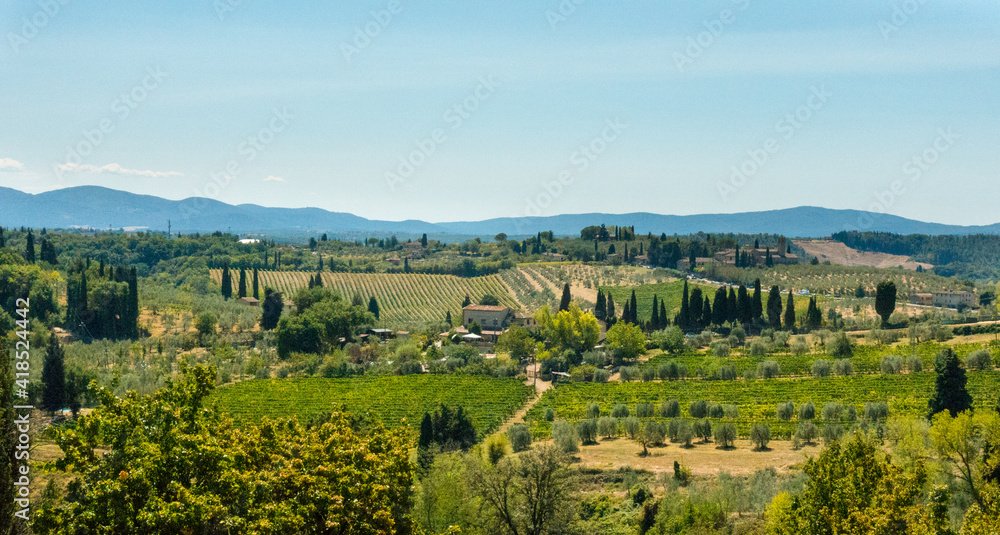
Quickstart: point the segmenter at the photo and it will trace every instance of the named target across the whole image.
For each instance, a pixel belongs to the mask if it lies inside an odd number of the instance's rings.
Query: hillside
[[[834,264],[848,266],[863,266],[883,268],[901,267],[913,271],[917,270],[919,265],[924,270],[933,269],[934,265],[927,263],[915,262],[908,256],[878,252],[860,251],[853,249],[843,243],[829,240],[796,240],[794,243],[806,251],[809,255],[817,257],[820,262],[829,261]]]

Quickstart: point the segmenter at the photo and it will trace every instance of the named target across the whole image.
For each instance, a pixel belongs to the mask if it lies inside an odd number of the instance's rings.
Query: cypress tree
[[[747,289],[742,283],[737,290],[737,311],[738,321],[745,325],[749,325],[752,321],[752,307],[751,300],[748,294]]]
[[[738,302],[735,290],[731,286],[728,291],[727,308],[727,318],[731,325],[735,323],[739,318],[738,309]]]
[[[427,450],[434,441],[434,436],[435,436],[432,419],[431,415],[426,411],[421,421],[420,432],[418,442],[418,448]]]
[[[464,308],[467,306],[471,305],[471,300],[468,294],[466,294],[464,299],[462,303],[462,308]]]
[[[64,363],[65,353],[53,332],[50,337],[43,363],[42,378],[42,387],[43,387],[41,408],[49,412],[53,412],[62,408],[65,401],[65,372]]]
[[[379,306],[375,297],[373,295],[369,301],[368,306],[368,310],[375,316],[376,320],[380,320],[380,315]]]
[[[781,329],[781,322],[782,306],[779,287],[775,285],[770,288],[767,304],[767,315],[770,326],[776,329]]]
[[[933,418],[937,413],[947,410],[952,417],[972,408],[972,399],[967,390],[967,382],[966,371],[961,365],[957,356],[950,347],[946,347],[937,356],[935,360],[935,366],[937,374],[934,395],[929,401],[928,419]]]
[[[711,306],[710,299],[707,295],[704,298],[704,302],[702,314],[702,323],[706,326],[710,325],[712,321],[713,315]]]
[[[615,304],[612,295],[608,293],[607,298],[607,310],[605,320],[608,325],[615,323],[617,319],[616,315]]]
[[[599,320],[604,321],[606,317],[607,309],[607,303],[605,294],[600,290],[599,290],[597,295],[595,307],[595,317]]]
[[[794,330],[796,319],[794,304],[793,292],[791,288],[789,288],[784,316],[784,323],[785,329]]]
[[[246,272],[245,268],[241,267],[240,269],[238,285],[238,297],[243,298],[247,296],[247,283]]]
[[[6,239],[4,234],[4,230],[2,226],[0,226],[0,248],[1,248],[5,247],[6,243]]]
[[[720,326],[728,320],[728,302],[726,288],[724,287],[718,287],[715,293],[713,304],[713,316],[712,314],[713,323]]]
[[[806,322],[809,329],[819,329],[822,325],[822,315],[817,305],[816,297],[811,297],[809,303],[807,311]]]
[[[700,329],[703,325],[705,321],[703,317],[702,291],[701,288],[696,286],[691,291],[689,301],[689,320],[690,328]],[[710,316],[706,321],[711,321]]]
[[[570,288],[568,283],[564,283],[564,286],[560,303],[559,307],[559,311],[568,311],[569,307],[571,301]]]
[[[452,326],[452,316],[450,311],[447,311],[446,314],[446,320],[445,318],[446,323],[449,328]]]
[[[626,301],[623,307],[622,317],[622,321],[627,323],[631,321],[630,320],[631,316],[629,307],[629,303],[626,299]]]
[[[427,235],[428,234],[424,233],[421,238],[420,241],[422,248],[426,248],[428,244],[428,240]]]
[[[661,324],[660,328],[666,328],[669,324],[669,322],[665,306],[665,300],[660,300],[660,320]]]
[[[228,262],[224,262],[223,267],[221,286],[222,286],[222,294],[225,299],[229,299],[232,295],[232,283],[229,268]]]
[[[683,330],[690,330],[690,319],[691,317],[689,305],[689,293],[687,280],[685,279],[683,288],[681,304],[680,310],[678,315],[677,322]]]
[[[650,322],[650,325],[653,330],[658,330],[660,327],[659,308],[658,297],[654,294],[653,304]]]
[[[637,306],[637,300],[635,290],[633,290],[631,294],[629,306],[630,314],[630,319],[631,323],[636,324],[638,323]]]
[[[137,272],[135,266],[130,269],[128,280],[129,296],[129,310],[130,316],[126,328],[130,338],[138,338],[138,321],[140,313],[138,295]]]
[[[763,316],[762,295],[761,281],[758,277],[754,282],[754,289],[752,303],[752,321],[756,324],[760,324]]]
[[[259,283],[258,268],[254,266],[253,270],[252,291],[252,295],[254,298],[259,300]]]
[[[266,286],[264,293],[264,300],[262,304],[262,314],[260,322],[262,330],[273,330],[277,325],[281,315],[284,306],[282,294]]]
[[[25,253],[25,260],[30,263],[35,263],[36,259],[35,244],[34,245],[35,240],[32,232],[29,229],[27,236],[27,241]]]

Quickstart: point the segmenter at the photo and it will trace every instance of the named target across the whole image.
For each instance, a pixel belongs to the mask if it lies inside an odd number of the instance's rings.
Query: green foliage
[[[884,281],[879,283],[876,289],[875,306],[876,313],[881,316],[883,325],[887,325],[890,317],[895,309],[896,303],[897,291],[895,283],[891,281]]]
[[[278,354],[283,358],[288,358],[293,352],[321,354],[338,345],[341,337],[350,340],[361,330],[362,326],[370,324],[374,321],[374,317],[365,307],[347,302],[324,288],[302,289],[293,298],[297,309],[295,315],[280,318],[276,332]]]
[[[512,449],[515,453],[527,450],[531,446],[532,438],[530,430],[525,424],[513,424],[507,431],[507,437]]]
[[[770,427],[766,424],[757,424],[752,427],[750,434],[750,440],[756,450],[760,451],[767,450],[767,446],[771,439],[771,432]]]
[[[613,350],[618,358],[624,361],[630,361],[641,354],[645,353],[645,335],[639,327],[633,324],[624,322],[618,322],[607,331],[607,343],[609,348]]]
[[[552,436],[557,447],[564,453],[573,453],[578,451],[579,439],[575,427],[565,420],[557,420],[552,423]]]
[[[951,348],[947,346],[936,358],[935,364],[937,373],[934,393],[928,404],[928,417],[931,418],[939,412],[948,411],[952,417],[971,408],[972,404],[972,399],[966,388],[967,382],[966,372],[961,366],[957,356]]]
[[[43,390],[41,408],[50,412],[62,409],[66,401],[65,352],[54,333],[50,337],[44,360],[41,379]]]
[[[967,369],[980,371],[993,369],[993,362],[991,354],[988,349],[980,349],[970,353],[966,358],[965,363]]]
[[[197,316],[195,323],[195,329],[203,336],[207,336],[215,333],[216,331],[217,318],[210,312],[205,312]]]
[[[597,444],[598,430],[597,421],[594,419],[588,419],[586,420],[582,420],[577,423],[577,434],[583,445]]]
[[[212,532],[228,526],[241,532],[298,533],[328,533],[331,526],[341,526],[342,533],[409,532],[413,523],[407,516],[412,478],[405,435],[373,424],[365,435],[356,430],[345,415],[335,413],[320,425],[305,427],[292,420],[237,427],[206,403],[216,370],[198,366],[184,371],[183,376],[152,396],[116,398],[106,388],[99,391],[102,407],[79,419],[75,429],[62,431],[57,439],[66,457],[57,462],[59,470],[71,470],[77,478],[64,502],[45,507],[36,513],[33,528],[39,534],[112,533],[122,534]]]
[[[714,434],[714,439],[720,448],[725,449],[732,448],[737,435],[735,426],[730,423],[722,423],[716,427]]]

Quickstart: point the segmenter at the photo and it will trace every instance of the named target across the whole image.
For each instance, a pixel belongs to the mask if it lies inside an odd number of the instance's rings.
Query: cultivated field
[[[907,256],[884,253],[860,251],[851,248],[843,243],[830,240],[797,240],[793,243],[799,246],[809,254],[818,258],[820,262],[829,261],[834,264],[848,266],[863,266],[883,268],[901,267],[908,270],[915,271],[920,265],[925,271],[933,268],[933,264],[914,262]]]
[[[406,426],[418,429],[424,412],[432,412],[442,404],[452,407],[463,406],[480,434],[484,436],[501,425],[503,421],[517,412],[533,392],[533,387],[514,379],[497,379],[480,376],[458,375],[412,375],[408,376],[386,376],[345,379],[304,378],[252,380],[221,387],[213,395],[222,410],[230,413],[237,421],[296,416],[300,419],[310,418],[346,408],[355,416],[369,415],[390,427]]]

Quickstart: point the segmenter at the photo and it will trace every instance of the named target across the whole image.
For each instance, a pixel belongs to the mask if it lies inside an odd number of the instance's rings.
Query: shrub
[[[830,423],[823,427],[822,435],[824,440],[824,444],[828,445],[840,439],[844,433],[844,429],[842,425],[835,423]]]
[[[595,402],[591,402],[593,403],[588,404],[586,411],[586,417],[591,419],[595,419],[600,417],[601,413],[599,404]]]
[[[800,406],[799,411],[799,420],[811,420],[815,418],[815,407],[812,402],[808,402]]]
[[[750,355],[753,356],[758,357],[766,355],[770,350],[770,346],[766,342],[760,338],[756,338],[750,346]]]
[[[812,444],[812,442],[816,437],[817,430],[815,425],[810,421],[805,421],[798,425],[795,435],[796,439],[803,441],[807,444]]]
[[[752,427],[750,434],[750,440],[756,450],[765,450],[771,438],[771,432],[770,427],[766,424],[757,424]]]
[[[689,484],[692,475],[690,469],[679,464],[679,462],[675,460],[673,465],[674,471],[674,478],[680,486],[685,487]]]
[[[598,430],[598,434],[603,437],[606,438],[617,436],[618,432],[618,424],[616,419],[611,417],[602,417],[597,421]]]
[[[897,374],[901,372],[903,367],[902,359],[898,356],[888,355],[882,357],[880,362],[881,372],[884,374]]]
[[[839,358],[847,358],[853,355],[853,345],[850,339],[845,332],[839,330],[826,344],[826,350],[829,355]]]
[[[776,414],[779,419],[785,421],[789,421],[793,417],[795,412],[794,404],[791,400],[786,402],[777,404]]]
[[[619,368],[619,376],[621,382],[630,382],[638,378],[639,378],[638,369],[634,367],[630,366],[623,366]]]
[[[792,340],[790,344],[791,349],[793,354],[797,356],[801,356],[809,352],[810,347],[808,343],[804,337],[800,336],[795,336]]]
[[[977,370],[981,371],[985,370],[989,370],[993,368],[992,358],[988,349],[980,349],[972,352],[966,357],[966,367],[971,370]]]
[[[692,402],[689,408],[689,413],[692,418],[706,418],[709,414],[709,409],[707,401],[703,400],[697,400],[699,401]]]
[[[734,425],[730,423],[724,423],[716,427],[714,435],[715,442],[723,449],[731,448],[736,438],[736,430]]]
[[[694,424],[694,431],[696,435],[706,442],[710,440],[712,436],[712,426],[710,420],[704,419],[705,420],[696,421]]]
[[[814,377],[820,378],[829,377],[831,374],[832,366],[830,361],[825,359],[817,359],[812,366],[812,373]]]
[[[564,420],[559,420],[552,423],[552,436],[556,445],[565,453],[572,453],[578,451],[579,439],[576,429],[568,422]]]
[[[646,418],[653,417],[655,413],[655,409],[652,403],[643,402],[637,404],[635,411],[637,417],[642,418]]]
[[[643,382],[653,382],[656,378],[656,370],[650,367],[642,368],[641,376]]]
[[[906,366],[908,370],[912,373],[921,372],[923,367],[922,359],[916,356],[909,356],[906,361]]]
[[[619,403],[612,409],[611,416],[615,418],[624,418],[629,417],[630,413],[627,405]]]
[[[672,399],[662,403],[659,409],[660,416],[666,418],[674,418],[680,416],[680,410],[679,403],[676,399]]]
[[[677,432],[676,441],[684,444],[685,447],[690,447],[695,436],[691,423],[686,420],[681,420]]]
[[[507,454],[509,447],[507,436],[502,434],[498,434],[490,437],[486,443],[486,454],[487,458],[491,464],[495,465]]]
[[[888,415],[888,408],[885,402],[870,402],[865,404],[864,409],[864,416],[865,420],[876,423],[880,423],[887,419]]]
[[[635,439],[637,435],[641,430],[641,423],[639,419],[633,416],[631,416],[624,419],[622,423],[622,427],[625,433],[630,439]]]
[[[841,376],[853,376],[853,366],[852,362],[848,359],[839,359],[834,362],[834,374]]]
[[[757,376],[764,379],[770,379],[780,375],[780,366],[776,361],[769,360],[757,364]]]
[[[724,359],[730,357],[730,347],[728,343],[724,341],[720,341],[712,344],[712,352],[714,356],[720,358]]]
[[[595,369],[593,376],[593,383],[607,383],[610,377],[610,373],[608,370],[600,369]]]
[[[826,422],[839,421],[843,415],[844,407],[840,404],[834,401],[830,401],[825,404],[822,410],[822,417]]]
[[[507,431],[508,440],[514,452],[519,452],[527,450],[530,446],[532,441],[532,437],[530,429],[524,424],[513,424]]]
[[[581,420],[577,425],[577,433],[584,445],[593,444],[597,444],[597,425],[596,420],[592,419],[587,420]]]
[[[555,414],[553,409],[549,408],[548,407],[545,411],[545,420],[549,422],[553,422]]]
[[[725,414],[724,408],[719,404],[713,403],[709,405],[708,413],[710,417],[715,418],[724,418]]]
[[[787,347],[791,335],[786,331],[776,331],[773,336],[773,344],[777,347]]]

